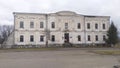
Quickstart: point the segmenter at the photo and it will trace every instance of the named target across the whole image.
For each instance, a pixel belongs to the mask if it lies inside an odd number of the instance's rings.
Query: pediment
[[[58,11],[60,12],[56,12],[56,14],[63,15],[76,15],[76,13],[71,11]]]

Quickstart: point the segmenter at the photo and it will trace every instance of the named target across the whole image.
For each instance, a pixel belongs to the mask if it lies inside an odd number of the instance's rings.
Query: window
[[[40,42],[43,42],[44,40],[44,36],[42,34],[40,37]]]
[[[105,24],[103,24],[103,29],[105,29]]]
[[[24,36],[22,35],[20,35],[20,42],[24,42]]]
[[[44,28],[43,22],[40,22],[40,28]]]
[[[95,26],[95,29],[98,29],[98,24],[96,22]]]
[[[52,22],[51,27],[54,28],[55,28],[55,22]]]
[[[65,23],[65,29],[68,29],[68,23]]]
[[[20,28],[24,28],[24,22],[22,21],[20,21]]]
[[[96,35],[95,38],[96,41],[98,41],[98,35]]]
[[[30,22],[30,28],[34,28],[34,22]]]
[[[78,35],[78,41],[81,41],[81,37],[82,36]]]
[[[90,35],[88,35],[88,41],[91,41]]]
[[[90,23],[87,23],[87,29],[90,29]]]
[[[55,40],[55,35],[50,36],[53,37],[51,39],[53,43]]]
[[[106,36],[104,34],[103,36],[103,41],[107,40],[106,39]]]
[[[79,22],[77,26],[79,30],[81,27],[80,23]]]
[[[30,35],[30,42],[34,42],[34,36],[32,35]]]

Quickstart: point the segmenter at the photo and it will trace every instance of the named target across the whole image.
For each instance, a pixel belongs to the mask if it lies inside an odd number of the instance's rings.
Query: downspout
[[[45,15],[46,19],[46,31],[45,29],[46,33],[46,47],[48,47],[48,15],[47,14]]]
[[[84,18],[84,35],[85,47],[86,45],[86,30],[85,23],[86,25],[85,20],[85,15]]]

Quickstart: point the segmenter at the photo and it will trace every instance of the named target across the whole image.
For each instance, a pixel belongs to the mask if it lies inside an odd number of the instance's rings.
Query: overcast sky
[[[68,12],[69,10],[72,11],[79,13],[77,14],[93,15],[98,15],[111,16],[111,20],[113,20],[115,24],[119,29],[120,27],[119,28],[120,24],[120,0],[0,0],[0,24],[13,24],[13,14],[11,13],[16,12],[22,12],[37,13],[53,13],[59,11],[67,10]]]

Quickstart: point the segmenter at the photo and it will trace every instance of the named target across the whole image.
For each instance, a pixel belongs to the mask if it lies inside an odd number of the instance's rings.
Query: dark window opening
[[[20,42],[24,42],[24,36],[22,34],[20,37]]]
[[[91,41],[90,35],[88,35],[88,41]]]
[[[106,36],[104,34],[103,36],[103,41],[107,40],[106,39]]]
[[[40,42],[43,42],[44,40],[44,36],[40,36]]]
[[[34,36],[32,34],[30,37],[30,42],[34,42]]]
[[[95,29],[98,29],[98,24],[95,24]]]
[[[95,36],[96,41],[98,41],[98,35]]]
[[[77,25],[79,30],[81,27],[80,23],[77,23],[79,24]]]
[[[81,37],[82,36],[78,35],[78,41],[81,41]]]
[[[50,36],[53,37],[51,39],[53,43],[55,40],[55,36],[54,35]]]
[[[51,27],[54,28],[55,28],[55,22],[52,22]]]
[[[106,28],[104,23],[103,25],[103,29],[105,29]]]
[[[90,23],[87,23],[87,29],[90,29]]]

